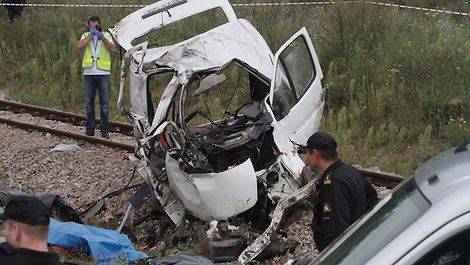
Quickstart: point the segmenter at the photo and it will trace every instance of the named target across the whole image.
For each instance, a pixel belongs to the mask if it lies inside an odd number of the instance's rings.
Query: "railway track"
[[[125,144],[96,137],[87,136],[83,134],[79,134],[45,127],[27,123],[6,119],[0,117],[0,123],[9,124],[7,125],[25,130],[34,130],[49,133],[58,136],[63,136],[67,137],[81,141],[84,141],[95,144],[100,144],[111,147],[118,148],[122,149],[129,152],[134,152],[135,150],[134,145]]]
[[[86,117],[82,115],[34,106],[10,101],[0,100],[0,110],[8,111],[21,114],[29,114],[34,117],[42,118],[71,124],[77,126],[84,126]],[[5,119],[0,117],[0,122],[6,124],[25,130],[34,130],[49,133],[54,135],[67,137],[81,141],[85,141],[94,144],[100,144],[107,146],[124,150],[128,152],[134,152],[135,148],[134,145],[119,142],[97,137],[87,136],[82,134],[40,126],[10,119]],[[133,136],[133,128],[131,124],[116,122],[110,122],[110,132],[115,132],[130,136]],[[99,120],[97,120],[95,124],[99,124]]]
[[[39,117],[52,120],[55,120],[76,125],[83,126],[85,122],[85,116],[29,105],[4,100],[0,100],[0,110],[9,111],[16,113],[27,113],[35,117]],[[135,148],[134,145],[122,143],[115,141],[108,140],[103,138],[87,136],[83,134],[74,133],[66,131],[54,129],[8,119],[0,118],[0,123],[2,123],[25,130],[34,130],[48,133],[59,136],[63,136],[82,141],[84,141],[95,144],[100,144],[115,148],[119,148],[128,152],[134,152]],[[388,188],[393,188],[403,180],[403,177],[384,173],[360,169],[358,170],[372,183],[378,186],[384,186]],[[133,135],[133,129],[130,124],[115,122],[110,122],[110,131],[120,133],[127,135]],[[96,124],[100,124],[98,120]]]
[[[379,186],[384,186],[388,188],[393,188],[399,184],[404,178],[400,176],[384,173],[380,172],[376,172],[362,169],[358,169],[367,180],[373,184]]]
[[[29,105],[11,101],[0,100],[0,110],[9,111],[16,113],[27,113],[35,117],[40,117],[52,120],[55,120],[63,122],[70,123],[74,125],[84,126],[86,118],[85,116],[67,112],[39,107],[37,106]],[[129,136],[133,136],[133,128],[131,124],[126,123],[116,122],[110,121],[110,131],[112,132],[121,133]],[[99,118],[97,119],[95,124],[100,124]]]

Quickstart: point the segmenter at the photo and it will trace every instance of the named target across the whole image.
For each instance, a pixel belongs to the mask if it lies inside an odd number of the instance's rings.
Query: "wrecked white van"
[[[286,208],[308,196],[313,184],[298,151],[319,127],[324,105],[323,75],[311,41],[305,27],[296,33],[274,54],[258,31],[246,20],[237,18],[229,2],[224,0],[163,0],[143,8],[129,15],[109,29],[115,40],[127,52],[123,58],[120,90],[118,106],[134,126],[136,147],[133,159],[140,174],[149,186],[152,194],[168,217],[177,226],[194,217],[202,221],[227,220],[240,216],[261,232],[254,240],[247,239],[247,245],[236,259],[243,264],[256,257],[270,242],[272,233],[276,231]],[[146,36],[186,19],[202,16],[207,21],[215,21],[214,12],[221,12],[225,21],[217,26],[187,39],[164,46],[157,41],[180,33],[170,31],[156,36],[157,45],[153,45]],[[124,94],[130,88],[129,102],[125,103]]]

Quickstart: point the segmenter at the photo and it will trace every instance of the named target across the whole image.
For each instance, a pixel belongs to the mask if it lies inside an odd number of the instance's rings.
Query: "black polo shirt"
[[[372,186],[361,174],[357,169],[350,165],[345,164],[339,159],[327,169],[317,183],[316,187],[313,214],[312,228],[314,233],[314,239],[318,250],[321,251],[377,202],[377,192]]]

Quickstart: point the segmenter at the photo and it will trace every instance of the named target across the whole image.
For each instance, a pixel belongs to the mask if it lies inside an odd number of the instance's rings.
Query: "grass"
[[[468,74],[470,66],[468,18],[435,13],[384,7],[358,2],[354,4],[341,4],[318,6],[249,7],[238,7],[234,10],[238,15],[251,21],[266,39],[274,51],[296,30],[305,25],[310,34],[325,75],[326,103],[321,129],[330,133],[339,140],[341,157],[347,162],[365,167],[379,166],[384,171],[397,173],[406,176],[411,174],[425,156],[435,154],[465,141],[469,134],[467,120],[470,116],[470,109],[467,105],[470,100]],[[4,19],[0,22],[2,38],[0,42],[0,71],[3,77],[0,81],[1,89],[7,91],[11,100],[84,114],[82,71],[80,67],[81,51],[76,50],[76,43],[86,28],[86,21],[90,15],[98,15],[106,28],[137,9],[129,8],[107,8],[27,7],[22,19],[15,23],[8,22],[6,11],[2,7],[0,14]],[[113,55],[112,86],[110,107],[112,120],[124,121],[116,107],[119,85],[120,59],[123,54],[119,52]],[[445,1],[407,1],[407,5],[434,7],[438,6],[465,12],[470,10],[470,4],[466,1],[457,1],[451,6]],[[125,4],[133,2],[123,0],[112,4]],[[140,4],[149,4],[154,1],[140,1]]]

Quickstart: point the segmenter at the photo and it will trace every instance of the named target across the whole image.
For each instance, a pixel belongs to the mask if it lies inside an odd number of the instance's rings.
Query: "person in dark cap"
[[[361,174],[357,169],[350,165],[345,164],[339,159],[337,151],[337,143],[332,136],[324,132],[316,132],[307,140],[307,160],[311,172],[318,174],[314,199],[312,228],[316,247],[321,253],[332,241],[342,233],[363,214],[375,205],[378,200],[376,191],[372,186]]]
[[[53,252],[48,251],[47,241],[50,219],[50,211],[47,206],[36,197],[25,195],[12,195],[7,203],[4,211],[0,216],[0,220],[3,221],[5,242],[0,243],[0,265],[7,264],[11,265],[15,264],[28,265],[49,265],[70,264],[72,263],[60,263],[58,254]]]

